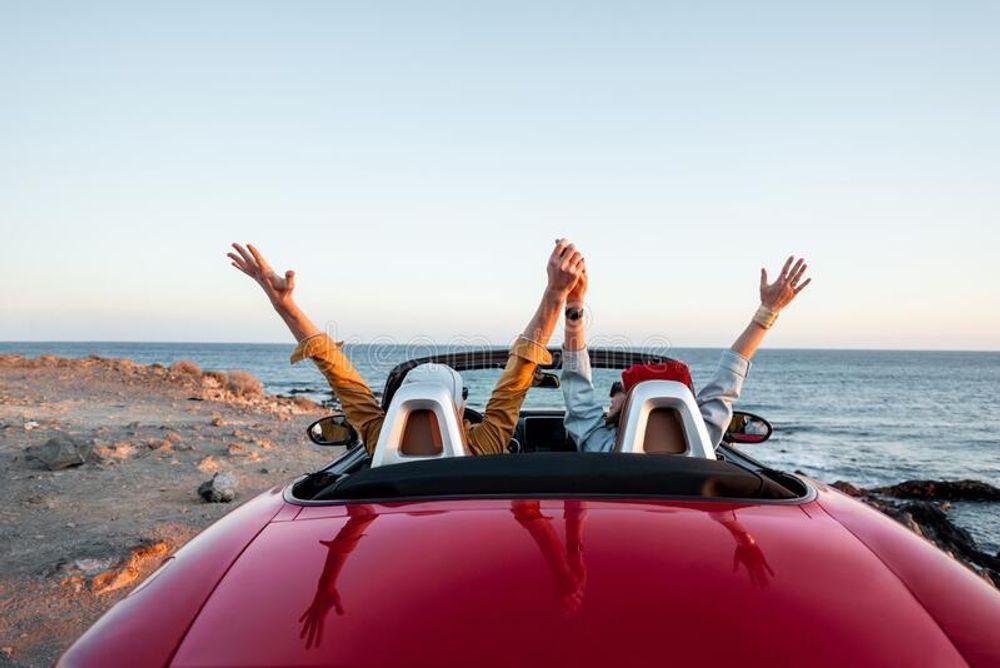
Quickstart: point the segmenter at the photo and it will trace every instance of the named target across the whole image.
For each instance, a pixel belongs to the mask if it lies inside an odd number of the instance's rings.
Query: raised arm
[[[760,277],[760,298],[761,304],[751,321],[731,347],[732,350],[746,359],[751,359],[767,333],[776,320],[780,311],[793,301],[798,294],[811,282],[811,278],[802,280],[808,267],[803,258],[796,259],[790,255],[774,283],[769,284],[767,271],[762,266]]]
[[[581,260],[580,267],[580,274],[576,282],[566,298],[566,310],[575,309],[581,317],[565,319],[564,349],[568,351],[577,351],[585,349],[585,330],[582,312],[585,306],[585,298],[589,280],[585,261]]]
[[[469,446],[477,454],[496,454],[504,452],[516,425],[524,398],[531,387],[537,365],[551,363],[551,356],[546,347],[555,327],[567,295],[576,282],[583,262],[582,254],[566,239],[558,239],[547,263],[547,283],[540,302],[533,316],[512,348],[506,367],[496,384],[484,412],[484,420],[469,430]]]
[[[308,357],[312,359],[329,383],[349,422],[358,430],[369,454],[374,450],[384,417],[379,403],[339,346],[321,331],[294,302],[295,273],[287,270],[283,277],[277,274],[253,245],[242,246],[234,243],[232,247],[236,252],[227,254],[235,267],[255,280],[262,288],[276,311],[286,324],[298,343],[291,357],[292,364]]]
[[[606,425],[604,410],[593,385],[589,354],[586,348],[583,312],[590,276],[584,263],[579,279],[567,297],[566,303],[568,315],[573,309],[575,317],[566,317],[561,382],[566,409],[564,427],[567,433],[580,451],[609,451],[614,445],[614,430]]]
[[[260,286],[278,314],[284,321],[298,343],[321,332],[295,303],[293,297],[295,281],[295,273],[291,270],[286,271],[283,277],[275,272],[256,248],[249,243],[246,248],[233,242],[232,247],[236,252],[227,253],[234,267],[255,280]]]
[[[698,394],[698,402],[712,441],[717,447],[732,418],[732,405],[739,397],[750,366],[750,360],[776,320],[779,312],[784,308],[811,282],[811,278],[803,280],[807,266],[802,258],[789,257],[774,283],[768,283],[766,269],[761,268],[760,285],[761,304],[751,321],[728,350],[723,353],[718,369],[710,381]]]

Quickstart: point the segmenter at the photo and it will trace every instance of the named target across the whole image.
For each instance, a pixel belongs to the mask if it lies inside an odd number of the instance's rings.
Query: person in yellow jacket
[[[506,367],[494,388],[480,424],[463,421],[468,447],[473,454],[503,454],[516,426],[521,405],[531,385],[537,365],[551,363],[551,356],[546,347],[561,313],[566,297],[584,271],[584,257],[567,239],[558,239],[547,262],[547,283],[539,305],[527,326],[512,346]],[[311,358],[327,380],[341,404],[348,421],[358,431],[369,454],[374,450],[386,415],[369,388],[338,345],[318,329],[294,301],[295,273],[289,270],[282,276],[276,273],[253,245],[244,246],[233,243],[234,251],[227,254],[234,266],[259,284],[298,342],[290,358],[293,364],[305,358]],[[443,364],[427,364],[412,368],[404,381],[436,382],[446,387],[452,395],[458,415],[462,416],[464,405],[463,386],[459,373]]]

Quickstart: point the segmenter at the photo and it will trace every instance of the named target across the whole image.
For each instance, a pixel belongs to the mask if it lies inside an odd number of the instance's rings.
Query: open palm
[[[779,311],[790,303],[795,297],[800,292],[812,281],[811,277],[802,281],[808,266],[802,257],[795,261],[794,256],[790,256],[786,261],[777,279],[772,283],[768,283],[768,275],[765,268],[761,268],[760,285],[760,298],[763,305],[775,312]]]
[[[226,255],[231,259],[233,266],[252,278],[260,285],[271,302],[276,307],[286,306],[291,300],[294,287],[294,271],[286,271],[283,277],[275,272],[256,248],[249,243],[246,248],[234,242],[232,246],[236,253],[231,252]]]

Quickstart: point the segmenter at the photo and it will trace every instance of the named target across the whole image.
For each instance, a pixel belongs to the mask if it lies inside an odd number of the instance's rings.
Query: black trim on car
[[[337,505],[342,503],[424,501],[452,499],[521,498],[581,498],[623,500],[671,500],[693,502],[715,501],[730,503],[802,503],[815,495],[811,486],[793,477],[799,490],[776,478],[770,470],[756,471],[734,463],[686,457],[585,453],[537,453],[491,457],[466,457],[443,460],[425,460],[359,471],[348,476],[346,466],[320,472],[321,477],[303,476],[286,487],[283,493],[286,501],[299,505]],[[363,460],[357,460],[352,466],[363,466]]]
[[[409,360],[398,365],[389,372],[382,396],[382,409],[387,410],[395,393],[408,372],[417,366],[426,363],[444,364],[459,372],[471,370],[504,368],[510,355],[509,348],[482,348],[428,356]],[[635,364],[663,364],[679,361],[669,357],[650,353],[608,348],[596,348],[588,350],[592,368],[607,369],[625,369]],[[539,365],[539,369],[548,370],[562,368],[562,348],[548,348],[553,361],[546,365]]]

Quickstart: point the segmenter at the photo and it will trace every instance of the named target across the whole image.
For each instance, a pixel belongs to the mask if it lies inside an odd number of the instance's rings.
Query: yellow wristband
[[[761,304],[753,317],[753,322],[765,329],[770,329],[778,317],[778,313]]]

